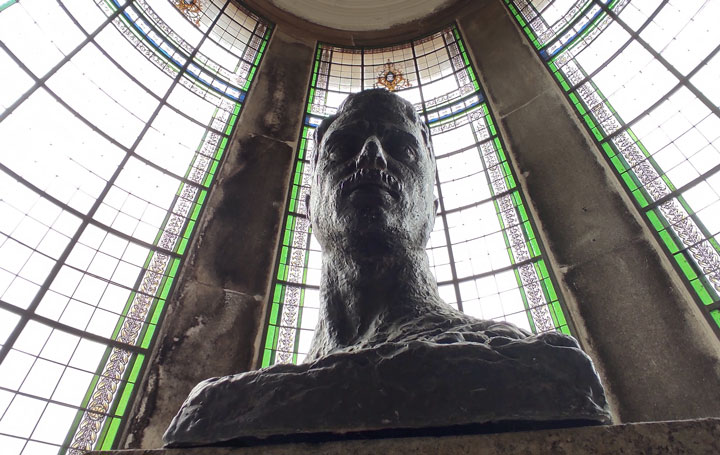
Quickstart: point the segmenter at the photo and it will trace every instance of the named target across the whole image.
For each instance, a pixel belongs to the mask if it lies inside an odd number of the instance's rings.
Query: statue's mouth
[[[346,179],[340,182],[339,186],[342,195],[348,195],[357,190],[378,190],[385,191],[395,198],[398,198],[402,190],[402,184],[394,177],[385,171],[377,169],[358,169]]]

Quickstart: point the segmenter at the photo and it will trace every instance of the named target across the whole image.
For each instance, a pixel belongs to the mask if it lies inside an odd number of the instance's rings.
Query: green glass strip
[[[198,220],[202,205],[201,203],[196,203],[192,212],[190,215],[190,219],[194,221]]]
[[[701,300],[704,305],[709,305],[715,302],[714,301],[708,290],[704,284],[700,279],[690,281],[693,288]]]
[[[217,153],[216,152],[215,159],[219,161],[222,157],[226,148],[228,140],[227,138],[223,138]]]
[[[666,230],[663,230],[658,232],[663,242],[671,253],[673,254],[679,251],[679,247],[672,235]]]
[[[558,293],[555,290],[554,286],[548,277],[545,281],[545,287],[548,293],[548,300],[555,303],[552,304],[557,306],[555,310],[557,314],[561,317],[561,323],[566,325],[564,314],[559,303]]]
[[[149,324],[150,325],[146,325],[146,329],[141,346],[142,348],[146,349],[149,347],[154,335],[156,327],[155,325]]]
[[[686,257],[684,252],[674,254],[673,256],[680,267],[680,268],[687,279],[691,282],[697,278],[697,275],[690,263]]]
[[[267,41],[265,40],[264,40],[261,45],[258,51],[258,53],[253,63],[256,66],[258,66],[262,56],[264,53],[265,49],[267,45]]]
[[[188,243],[188,239],[186,238],[182,238],[178,245],[177,252],[177,253],[182,255],[183,254],[185,253]]]
[[[137,354],[133,367],[128,378],[128,382],[136,383],[138,378],[140,374],[140,370],[145,362],[145,354]]]
[[[562,325],[559,320],[558,315],[556,314],[554,306],[548,304],[548,308],[554,327],[558,327]],[[542,288],[544,293],[546,292],[545,288],[545,284],[541,281],[541,286]]]
[[[152,317],[149,324],[157,325],[162,314],[166,300],[165,296],[160,298],[155,300],[157,300],[153,309],[152,313]],[[173,280],[169,279],[166,287],[170,288]],[[167,293],[163,292],[163,296]]]
[[[123,416],[128,405],[132,392],[134,388],[134,384],[127,384],[123,389],[119,404],[116,412],[118,416]]]
[[[236,116],[231,116],[229,121],[226,127],[224,134],[228,135],[232,132],[235,122],[237,118]]]
[[[247,79],[247,84],[249,87],[249,85],[252,81],[256,72],[256,68],[258,67],[253,66],[255,67],[252,67]]]
[[[279,313],[278,314],[279,306],[280,305],[275,304],[273,304],[271,310],[270,318],[270,322],[273,324],[277,324]]]
[[[714,310],[710,312],[710,314],[712,318],[718,327],[720,327],[720,310]]]
[[[4,10],[17,2],[17,0],[9,0],[5,2],[0,4],[0,12],[2,12]]]
[[[101,450],[109,450],[113,448],[112,445],[119,429],[122,419],[117,417],[113,418],[109,418],[110,425],[105,425],[98,439],[98,444],[95,446]]]

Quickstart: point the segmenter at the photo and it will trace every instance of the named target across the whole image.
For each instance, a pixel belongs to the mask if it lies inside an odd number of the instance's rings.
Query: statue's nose
[[[364,168],[373,169],[378,169],[383,170],[387,169],[387,163],[382,146],[378,138],[374,136],[370,136],[365,142],[360,153],[357,158],[356,165],[358,169]]]

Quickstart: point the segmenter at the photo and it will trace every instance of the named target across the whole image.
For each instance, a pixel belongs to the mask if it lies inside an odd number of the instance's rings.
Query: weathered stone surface
[[[487,337],[487,343],[461,342],[449,344],[417,340],[404,343],[385,343],[372,348],[332,354],[310,363],[301,365],[277,365],[256,371],[204,381],[195,388],[163,437],[167,446],[187,446],[242,443],[243,439],[295,434],[364,432],[390,428],[401,429],[433,428],[456,425],[513,423],[528,428],[522,423],[565,425],[609,423],[610,419],[601,386],[590,361],[571,338],[553,333],[519,339],[502,336]]]

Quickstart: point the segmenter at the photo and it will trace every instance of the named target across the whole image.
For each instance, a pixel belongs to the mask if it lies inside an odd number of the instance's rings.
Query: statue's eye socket
[[[336,133],[329,137],[324,147],[328,157],[332,160],[340,160],[348,158],[352,153],[353,149],[356,145],[357,139],[350,135]]]
[[[417,151],[414,147],[407,145],[402,148],[402,153],[403,157],[409,160],[415,160]]]
[[[411,138],[405,137],[405,135],[393,135],[387,139],[383,146],[390,155],[397,160],[408,163],[416,160],[417,156],[418,150]]]
[[[327,152],[330,159],[335,160],[339,159],[341,157],[342,153],[342,147],[337,144],[332,145],[328,147],[328,148]]]

